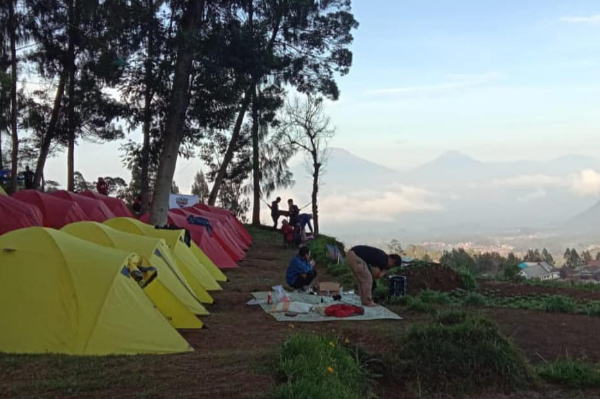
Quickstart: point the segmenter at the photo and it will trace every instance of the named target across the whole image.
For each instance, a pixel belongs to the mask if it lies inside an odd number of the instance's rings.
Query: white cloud
[[[588,169],[580,171],[574,178],[572,185],[571,190],[577,194],[584,196],[592,196],[600,194],[600,174],[592,169]]]
[[[389,221],[403,213],[432,212],[442,211],[443,207],[436,199],[436,195],[428,191],[416,187],[404,186],[392,187],[387,191],[367,190],[328,195],[321,200],[320,213],[329,222],[347,222],[360,220],[365,221]]]
[[[367,92],[367,94],[382,95],[411,95],[434,94],[470,88],[481,86],[503,78],[501,73],[495,72],[490,72],[479,75],[448,75],[446,82],[430,85],[387,88],[378,89]]]
[[[569,16],[560,18],[560,21],[566,23],[578,23],[594,25],[599,25],[600,23],[600,15],[594,15],[587,17],[583,17]]]
[[[568,178],[551,176],[540,174],[534,174],[532,175],[520,175],[504,179],[496,179],[492,181],[492,185],[499,187],[524,187],[539,188],[562,187],[569,186],[569,182]]]
[[[548,195],[547,194],[546,190],[542,189],[538,189],[525,195],[517,198],[517,201],[522,202],[528,202],[544,198]]]

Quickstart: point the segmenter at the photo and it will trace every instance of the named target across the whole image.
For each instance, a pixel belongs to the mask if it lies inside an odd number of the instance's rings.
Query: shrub
[[[458,273],[461,280],[461,288],[462,288],[468,291],[473,291],[475,290],[479,287],[475,278],[468,269],[464,267],[461,267],[457,269],[457,273]]]
[[[548,363],[538,367],[538,373],[546,381],[567,386],[571,388],[600,388],[600,369],[596,366],[583,362],[567,358],[554,362]]]
[[[464,299],[463,303],[467,306],[486,306],[487,304],[487,298],[483,295],[479,293],[474,292],[470,292]]]
[[[534,375],[523,354],[506,338],[500,334],[497,325],[487,319],[477,316],[467,316],[462,313],[445,313],[432,323],[414,326],[404,338],[398,356],[402,373],[405,379],[415,381],[417,390],[429,393],[463,393],[498,388],[509,390],[514,390],[526,387],[534,381]]]
[[[559,295],[555,295],[545,299],[544,303],[545,311],[549,312],[562,313],[574,313],[577,308],[577,303],[568,297]]]
[[[277,387],[271,395],[272,399],[302,399],[306,398],[319,399],[359,399],[372,397],[371,388],[371,377],[359,361],[359,355],[342,346],[335,338],[318,335],[304,335],[292,336],[282,347],[278,371],[285,384]]]
[[[436,313],[436,306],[432,303],[423,302],[420,297],[406,296],[406,303],[407,309],[412,311],[424,313]]]
[[[437,291],[429,290],[425,290],[420,293],[419,298],[423,303],[443,305],[447,305],[452,301],[448,293],[442,293]]]
[[[600,301],[593,301],[586,303],[584,307],[583,308],[582,313],[592,316],[600,316]]]
[[[467,312],[460,310],[447,310],[438,314],[434,320],[443,325],[450,326],[463,323],[465,322],[468,316]]]

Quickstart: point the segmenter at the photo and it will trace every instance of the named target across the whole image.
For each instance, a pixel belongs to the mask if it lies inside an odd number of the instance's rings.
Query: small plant
[[[470,292],[464,299],[463,303],[467,306],[486,306],[487,304],[487,298],[483,295],[479,293],[474,292]]]
[[[527,387],[535,381],[534,375],[523,354],[505,337],[500,333],[496,324],[485,318],[478,316],[470,316],[463,313],[444,313],[431,323],[413,327],[403,339],[398,356],[401,372],[406,380],[414,381],[418,390],[427,393],[464,393],[487,390],[491,388],[498,388],[508,390],[517,390]]]
[[[465,322],[468,316],[467,312],[460,310],[447,310],[438,314],[435,319],[437,322],[443,325],[450,326],[463,323]]]
[[[600,301],[593,301],[585,304],[582,310],[582,313],[592,316],[600,316]]]
[[[567,358],[558,361],[545,364],[538,368],[538,372],[541,378],[551,383],[559,384],[567,386],[571,388],[600,388],[600,367],[584,362]]]
[[[565,296],[556,295],[550,297],[545,300],[545,311],[549,312],[562,313],[575,313],[577,307],[577,303],[570,298]]]
[[[407,308],[408,310],[418,312],[424,313],[428,313],[432,314],[436,312],[436,306],[432,303],[423,302],[420,298],[409,297]]]
[[[423,303],[431,304],[446,305],[450,303],[451,301],[449,294],[431,290],[425,290],[420,293],[419,298]]]
[[[359,361],[363,355],[359,351],[353,352],[335,338],[313,334],[312,335],[300,334],[292,337],[284,344],[281,351],[278,372],[284,384],[276,388],[270,397],[274,399],[301,399],[305,398],[318,399],[356,399],[371,398],[371,376]]]

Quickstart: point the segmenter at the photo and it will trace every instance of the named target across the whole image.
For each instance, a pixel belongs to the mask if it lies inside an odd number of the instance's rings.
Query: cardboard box
[[[331,296],[336,295],[340,293],[340,288],[341,288],[339,283],[329,282],[321,282],[319,285],[319,295],[324,296]]]

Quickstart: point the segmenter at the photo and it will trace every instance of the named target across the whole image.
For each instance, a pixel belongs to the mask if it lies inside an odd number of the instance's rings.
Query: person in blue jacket
[[[317,273],[314,269],[314,263],[310,259],[310,250],[306,247],[301,247],[297,256],[294,257],[290,263],[286,272],[286,280],[289,286],[293,288],[299,289],[310,285],[311,283],[317,275]]]

